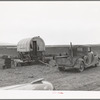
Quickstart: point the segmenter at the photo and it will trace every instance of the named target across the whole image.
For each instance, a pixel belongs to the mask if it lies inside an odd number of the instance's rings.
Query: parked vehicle
[[[70,48],[69,46],[68,55],[58,56],[56,57],[56,61],[58,65],[58,69],[61,71],[62,70],[67,70],[65,69],[69,67],[70,68],[74,68],[78,69],[79,73],[80,72],[84,71],[85,68],[92,66],[98,66],[99,62],[99,58],[98,55],[93,52],[90,46],[78,45],[76,45],[72,46],[72,43]]]
[[[0,90],[54,90],[54,89],[53,85],[49,82],[48,81],[44,81],[44,79],[42,78],[37,80],[36,80],[30,83],[22,84],[9,86],[4,87],[0,88]]]
[[[20,59],[15,59],[14,62],[15,62],[15,66],[27,65],[28,64],[29,65],[35,61],[42,60],[40,61],[44,61],[44,59],[45,55],[44,57],[45,49],[45,43],[41,37],[39,36],[36,37],[23,39],[18,42],[17,46],[18,58]]]

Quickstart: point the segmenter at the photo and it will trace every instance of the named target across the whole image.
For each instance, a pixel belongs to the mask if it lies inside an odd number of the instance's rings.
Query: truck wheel
[[[95,64],[95,67],[98,67],[99,65],[99,63]]]
[[[81,61],[80,68],[78,70],[79,72],[83,72],[85,68],[84,65],[83,61],[82,63]]]

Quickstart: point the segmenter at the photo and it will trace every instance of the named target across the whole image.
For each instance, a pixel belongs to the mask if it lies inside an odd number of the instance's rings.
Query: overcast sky
[[[4,1],[6,2],[0,1],[0,42],[7,43],[17,44],[21,39],[26,38],[37,36],[39,36],[45,41],[46,45],[68,44],[69,44],[70,41],[74,43],[72,44],[100,44],[100,1],[37,1],[39,2],[33,1],[19,1],[21,2],[16,1],[12,2],[13,1]]]

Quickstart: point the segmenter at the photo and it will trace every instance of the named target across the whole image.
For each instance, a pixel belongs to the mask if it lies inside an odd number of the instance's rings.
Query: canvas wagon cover
[[[17,45],[17,51],[22,52],[28,52],[32,50],[33,49],[29,46],[32,45],[32,41],[36,41],[37,43],[37,47],[38,49],[36,50],[41,51],[45,51],[45,44],[43,40],[44,39],[42,39],[39,37],[35,37],[31,38],[28,38],[20,40]]]

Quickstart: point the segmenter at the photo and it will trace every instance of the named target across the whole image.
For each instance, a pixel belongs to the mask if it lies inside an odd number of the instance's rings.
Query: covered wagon
[[[38,37],[29,38],[23,39],[18,42],[17,47],[18,56],[20,59],[21,60],[25,62],[31,62],[35,60],[44,60],[45,45],[44,41],[43,40],[43,39],[38,36]]]

